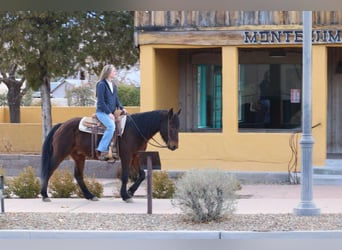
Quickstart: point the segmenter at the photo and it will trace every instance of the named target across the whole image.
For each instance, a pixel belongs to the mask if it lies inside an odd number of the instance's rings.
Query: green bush
[[[118,86],[117,90],[118,96],[121,102],[124,106],[139,106],[140,104],[140,90],[139,88],[132,85],[122,84],[118,84]]]
[[[173,180],[171,179],[166,171],[153,171],[152,174],[152,197],[155,198],[165,199],[172,198],[173,195],[175,191],[175,184]]]
[[[9,188],[12,193],[16,195],[20,198],[37,198],[40,192],[40,182],[38,178],[36,176],[34,172],[34,168],[31,166],[25,167],[17,177],[13,177],[12,181],[10,184]]]
[[[6,177],[6,172],[2,166],[0,166],[0,176],[3,176],[4,185],[3,196],[6,198],[10,198],[10,194],[11,194],[9,187],[10,183],[11,180]]]
[[[172,202],[173,205],[179,207],[181,211],[185,213],[186,216],[194,222],[206,222],[216,220],[218,220],[224,216],[234,213],[236,200],[235,193],[239,186],[237,179],[234,176],[219,170],[192,170],[187,172],[177,181],[175,193]]]
[[[50,179],[49,186],[49,191],[54,198],[69,198],[75,193],[76,189],[76,185],[74,181],[74,178],[70,171],[66,169],[59,169],[54,172]]]
[[[90,192],[97,197],[100,198],[103,196],[103,192],[104,190],[103,186],[100,182],[96,180],[95,176],[94,176],[91,178],[90,178],[86,176],[84,177],[84,181]],[[76,191],[76,195],[79,197],[84,198],[83,192],[82,191],[78,185],[77,184]]]

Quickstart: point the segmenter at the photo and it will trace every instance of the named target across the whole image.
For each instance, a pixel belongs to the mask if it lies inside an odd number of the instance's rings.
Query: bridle
[[[144,139],[145,143],[150,144],[152,146],[159,148],[168,148],[167,143],[166,145],[162,145],[162,144],[152,137],[151,140],[152,140],[156,143],[151,143],[143,134],[130,114],[127,114],[127,118],[128,116],[131,120],[134,126],[138,132],[140,136]],[[168,120],[168,125],[167,129],[168,135],[168,141],[170,140],[169,129],[169,118]]]

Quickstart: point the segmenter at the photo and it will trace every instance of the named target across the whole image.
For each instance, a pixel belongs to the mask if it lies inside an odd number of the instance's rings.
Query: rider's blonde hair
[[[104,66],[100,74],[100,78],[96,85],[96,87],[98,83],[102,80],[106,79],[109,75],[112,69],[115,69],[115,66],[111,64],[108,64]],[[97,96],[97,92],[95,90],[95,97]]]
[[[108,64],[104,66],[101,72],[100,77],[100,81],[107,78],[112,70],[113,69],[115,69],[115,66],[111,64]]]

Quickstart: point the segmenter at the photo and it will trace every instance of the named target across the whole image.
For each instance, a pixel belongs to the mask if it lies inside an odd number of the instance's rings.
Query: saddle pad
[[[89,122],[93,120],[93,118],[91,117],[84,117],[80,120],[79,125],[79,130],[85,132],[89,133],[93,133],[95,127],[98,127],[97,132],[97,134],[103,134],[104,130],[105,129],[100,129],[100,126],[97,125],[95,121],[94,123]],[[87,125],[87,126],[85,125],[86,123]],[[93,125],[90,125],[91,124]]]
[[[80,120],[79,125],[79,130],[85,132],[89,133],[93,133],[95,127],[98,127],[97,132],[97,134],[102,134],[104,133],[104,129],[103,126],[99,126],[98,122],[94,119],[91,117],[84,117]],[[120,115],[118,118],[120,122],[121,126],[121,131],[119,131],[119,135],[121,136],[123,134],[126,122],[126,115]]]

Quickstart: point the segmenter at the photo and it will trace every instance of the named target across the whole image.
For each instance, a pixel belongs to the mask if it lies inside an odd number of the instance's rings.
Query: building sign
[[[244,43],[247,44],[290,44],[303,43],[303,30],[264,30],[262,31],[244,31]],[[342,43],[341,38],[341,30],[312,30],[312,43]]]
[[[300,103],[300,89],[291,89],[291,96],[290,94],[291,98],[291,103]]]

